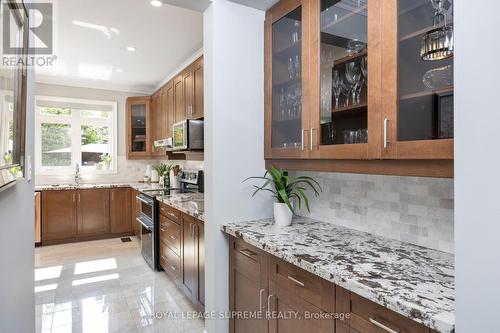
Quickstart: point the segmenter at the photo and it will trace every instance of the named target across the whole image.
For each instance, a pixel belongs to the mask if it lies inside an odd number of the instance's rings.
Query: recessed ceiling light
[[[159,0],[152,0],[151,3],[152,6],[156,7],[160,7],[164,4]]]
[[[119,68],[115,70],[117,71],[115,72],[122,73],[123,73],[123,70]]]
[[[126,50],[130,51],[131,52],[137,51],[136,50],[136,48],[132,46],[128,46],[127,48],[126,46]]]

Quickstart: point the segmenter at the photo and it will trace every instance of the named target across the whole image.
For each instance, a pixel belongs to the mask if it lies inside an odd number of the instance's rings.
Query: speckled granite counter
[[[204,221],[204,193],[182,193],[184,194],[177,193],[173,193],[165,196],[157,196],[157,200],[166,204],[198,219]]]
[[[221,227],[224,232],[241,239],[269,253],[394,311],[423,324],[439,332],[448,333],[453,332],[455,320],[454,309],[454,257],[450,254],[380,237],[327,223],[304,218],[296,218],[290,227],[276,227],[271,219],[226,224]]]
[[[158,200],[200,220],[204,221],[204,197],[203,193],[178,193],[178,191],[172,190],[169,195],[156,196]],[[157,183],[135,183],[118,182],[114,183],[82,183],[78,184],[42,185],[35,186],[35,191],[71,190],[84,189],[97,189],[129,187],[139,191],[144,191],[160,189],[163,188]]]

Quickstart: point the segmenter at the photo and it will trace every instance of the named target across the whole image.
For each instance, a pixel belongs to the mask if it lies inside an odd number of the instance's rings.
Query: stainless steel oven
[[[157,240],[158,236],[156,218],[156,203],[155,198],[142,193],[137,198],[141,204],[141,211],[140,215],[137,219],[141,226],[141,253],[148,265],[154,270],[158,270],[159,265],[158,256],[158,244]]]

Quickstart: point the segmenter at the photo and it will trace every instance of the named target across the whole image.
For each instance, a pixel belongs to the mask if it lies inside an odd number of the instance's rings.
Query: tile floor
[[[145,262],[140,253],[140,245],[138,240],[132,236],[132,242],[122,243],[120,239],[114,239],[40,247],[35,250],[35,277],[36,321],[37,333],[83,333],[130,332],[203,333],[204,323],[202,319],[188,319],[182,316],[182,312],[192,313],[196,311],[189,301],[177,288],[164,272],[153,272]],[[168,313],[169,319],[154,319],[152,315],[159,312],[164,316]]]

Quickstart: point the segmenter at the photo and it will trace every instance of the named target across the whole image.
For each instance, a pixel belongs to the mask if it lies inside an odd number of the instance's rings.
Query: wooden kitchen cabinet
[[[199,238],[204,236],[203,222],[198,220],[191,216],[186,214],[181,214],[182,236],[181,264],[182,269],[181,280],[181,287],[187,296],[192,300],[194,304],[202,308],[204,307],[204,240]]]
[[[35,244],[40,244],[42,239],[41,230],[41,219],[42,219],[41,214],[42,210],[41,207],[41,192],[35,192],[35,234],[34,238],[35,240]]]
[[[161,91],[160,91],[151,96],[151,157],[163,157],[165,154],[165,149],[161,147],[155,148],[154,145],[154,141],[160,140],[166,138],[165,130],[166,124],[166,120],[163,109],[161,101]]]
[[[230,333],[268,333],[268,321],[265,317],[267,308],[267,301],[269,294],[268,263],[269,256],[262,251],[240,240],[231,237],[230,242],[229,265],[229,305],[231,311],[238,311],[261,312],[261,318],[243,319],[245,318],[230,318]]]
[[[163,90],[162,95],[162,104],[166,110],[167,124],[166,122],[167,127],[166,131],[167,135],[167,138],[173,137],[173,132],[172,134],[173,126],[175,119],[175,112],[174,85],[172,81],[170,81]]]
[[[301,333],[305,332],[322,333],[375,333],[388,332],[415,333],[437,333],[423,325],[323,279],[294,265],[277,258],[235,237],[229,237],[229,303],[230,311],[240,312],[245,311],[254,312],[263,311],[263,317],[250,319],[238,318],[230,319],[230,333],[265,332]],[[298,318],[292,314],[298,314]]]
[[[48,241],[54,241],[68,239],[76,237],[78,232],[77,223],[76,191],[72,190],[58,190],[54,191],[46,191],[42,192],[42,243]]]
[[[113,188],[109,190],[110,198],[110,232],[113,234],[129,233],[132,232],[132,227],[130,219],[130,211],[131,207],[130,196],[130,188]]]
[[[204,117],[204,75],[203,57],[202,56],[191,65],[191,70],[193,74],[193,93],[192,108],[191,113],[189,117],[191,119],[198,119]]]
[[[265,156],[268,166],[272,164],[294,170],[308,170],[448,177],[453,177],[453,57],[436,61],[423,61],[420,56],[420,45],[423,35],[432,28],[434,9],[429,1],[392,0],[388,1],[375,0],[356,3],[342,0],[337,2],[325,0],[281,0],[266,13],[265,30]],[[448,25],[453,23],[452,5],[447,10]]]
[[[132,230],[135,236],[140,238],[141,236],[141,225],[139,221],[137,220],[140,216],[141,208],[139,199],[137,199],[138,194],[139,196],[139,191],[135,190],[136,189],[131,189],[130,192],[130,202],[132,203],[131,207],[131,216]]]
[[[127,159],[148,159],[151,155],[153,129],[151,129],[151,111],[150,106],[151,98],[148,96],[142,96],[140,97],[128,97],[127,102],[126,122],[127,134],[126,144],[127,150]]]
[[[43,245],[115,237],[119,235],[126,235],[132,233],[130,202],[130,193],[129,188],[120,188],[118,189],[100,189],[66,190],[43,191],[41,195],[42,217],[41,224]]]
[[[182,73],[173,79],[174,103],[174,123],[182,121],[186,119],[185,97],[184,88],[184,78]]]
[[[76,191],[78,231],[78,236],[94,236],[104,234],[108,234],[110,230],[110,217],[109,194],[109,189],[86,189]]]

